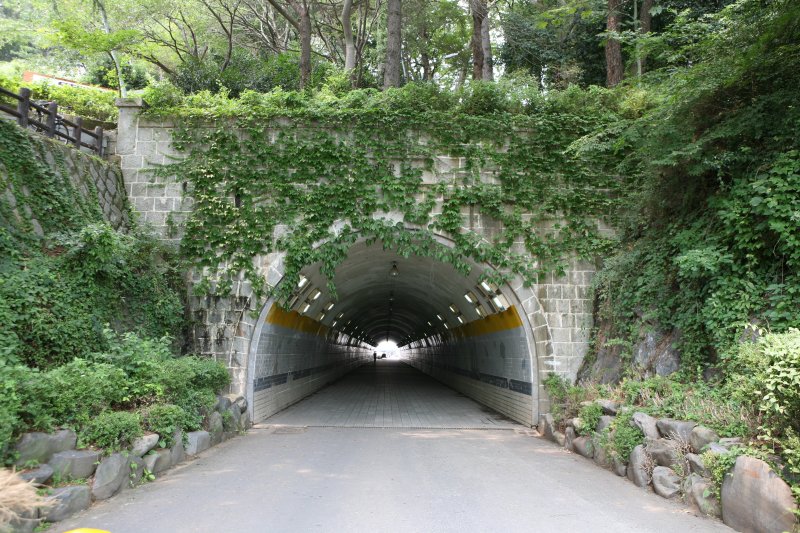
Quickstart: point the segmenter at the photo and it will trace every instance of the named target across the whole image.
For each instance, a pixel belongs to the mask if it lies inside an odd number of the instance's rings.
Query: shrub
[[[550,398],[552,414],[557,421],[562,421],[577,416],[580,407],[580,403],[588,398],[589,392],[584,388],[572,385],[568,380],[556,374],[548,374],[543,380],[543,384]]]
[[[626,411],[618,414],[612,423],[608,431],[607,448],[610,454],[623,462],[627,463],[631,452],[637,445],[641,444],[644,438],[644,434],[638,427],[634,426],[630,423],[633,415],[633,411]]]
[[[601,406],[595,403],[591,403],[582,407],[579,412],[578,416],[581,422],[580,427],[576,428],[576,431],[581,435],[590,435],[594,432],[603,413]]]
[[[185,440],[187,425],[191,425],[191,420],[187,421],[187,414],[181,407],[171,404],[158,404],[150,407],[144,412],[143,417],[144,427],[149,431],[156,433],[160,436],[159,446],[163,448],[171,447],[174,443],[174,435],[177,430],[183,431]]]
[[[85,446],[91,444],[104,449],[114,451],[124,449],[131,445],[136,438],[142,435],[141,419],[139,413],[124,411],[105,411],[91,420],[79,434],[81,446]]]

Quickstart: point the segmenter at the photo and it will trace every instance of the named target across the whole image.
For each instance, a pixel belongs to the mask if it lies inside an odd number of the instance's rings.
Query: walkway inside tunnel
[[[521,427],[502,415],[472,400],[401,361],[380,359],[375,363],[368,363],[351,372],[338,381],[307,398],[267,419],[264,423],[279,425],[321,427],[451,429],[512,429]]]

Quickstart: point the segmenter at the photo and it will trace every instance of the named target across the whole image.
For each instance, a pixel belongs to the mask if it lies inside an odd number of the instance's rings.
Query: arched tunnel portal
[[[401,360],[482,404],[518,422],[531,427],[538,418],[538,360],[529,317],[522,304],[536,299],[532,291],[519,284],[515,291],[508,285],[498,286],[480,278],[488,265],[473,264],[469,275],[463,275],[450,264],[425,256],[403,257],[379,243],[368,244],[362,241],[352,246],[343,262],[337,266],[334,280],[337,296],[332,298],[317,263],[304,268],[299,279],[280,281],[294,284],[294,296],[280,307],[274,299],[267,301],[253,330],[247,362],[246,389],[253,422],[260,422],[366,363],[372,363],[374,348],[383,341],[396,342]]]

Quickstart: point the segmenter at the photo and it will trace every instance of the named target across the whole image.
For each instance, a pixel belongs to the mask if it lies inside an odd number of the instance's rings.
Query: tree
[[[384,88],[397,87],[400,85],[401,72],[402,20],[402,9],[401,0],[388,0],[387,5],[387,27],[386,50],[386,57],[384,75]]]
[[[285,0],[290,10],[288,10],[277,0],[267,0],[273,7],[295,30],[298,36],[300,43],[300,59],[299,63],[300,75],[300,85],[301,89],[307,86],[311,76],[311,38],[312,32],[311,9],[311,4],[310,0]]]
[[[473,79],[490,81],[493,80],[493,68],[491,44],[490,40],[488,8],[486,0],[470,0],[470,9],[472,14],[473,26],[471,45],[473,60]]]
[[[607,80],[607,87],[614,87],[622,81],[623,75],[623,65],[621,45],[618,36],[620,29],[620,8],[623,0],[608,0],[607,29],[607,34],[605,48]]]

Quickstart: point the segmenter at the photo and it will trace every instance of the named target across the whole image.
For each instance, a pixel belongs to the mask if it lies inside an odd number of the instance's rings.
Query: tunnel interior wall
[[[443,338],[430,338],[415,342],[407,348],[405,355],[409,364],[454,389],[512,419],[528,426],[535,425],[537,385],[533,378],[532,359],[525,330],[516,308],[512,307],[506,311],[462,326]]]
[[[357,367],[372,359],[372,351],[360,344],[353,344],[349,337],[334,334],[326,327],[295,312],[286,312],[273,304],[268,313],[258,339],[250,379],[253,422],[259,422],[313,393]]]

